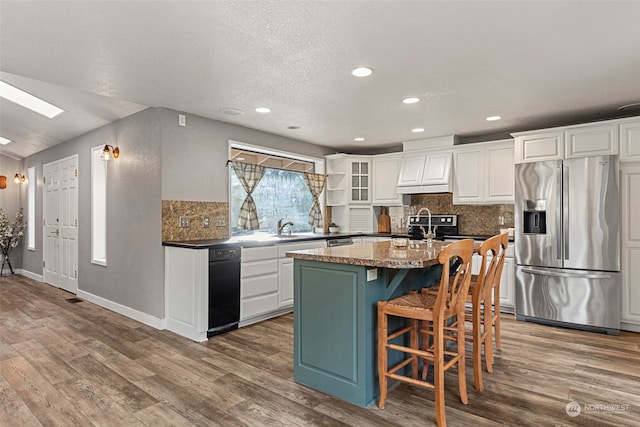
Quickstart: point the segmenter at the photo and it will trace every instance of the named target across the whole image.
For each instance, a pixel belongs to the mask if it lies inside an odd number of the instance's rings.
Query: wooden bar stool
[[[477,252],[481,257],[479,275],[472,275],[466,300],[468,304],[465,308],[465,320],[470,327],[465,327],[465,339],[473,344],[473,352],[469,357],[473,359],[474,377],[474,387],[480,391],[484,390],[482,376],[482,353],[484,349],[486,372],[493,372],[493,365],[494,359],[493,355],[492,338],[494,316],[492,300],[496,288],[499,296],[500,279],[506,246],[502,246],[504,242],[508,244],[508,234],[494,236],[484,241],[479,247]],[[440,289],[432,288],[425,291],[434,294]],[[499,316],[499,303],[496,316]],[[457,325],[449,325],[450,328]]]
[[[489,311],[491,315],[491,323],[494,328],[494,332],[493,335],[495,339],[496,347],[498,350],[502,350],[500,331],[500,287],[503,268],[505,260],[509,237],[507,233],[503,233],[499,235],[500,237],[500,243],[501,251],[500,249],[498,264],[496,274],[492,283],[491,286],[493,301]]]
[[[461,402],[468,403],[465,374],[464,308],[471,276],[471,265],[474,243],[470,238],[446,246],[439,254],[438,261],[443,266],[438,295],[425,292],[413,292],[392,300],[378,302],[378,367],[380,391],[379,407],[384,408],[387,395],[387,382],[390,378],[427,388],[433,388],[435,393],[436,418],[438,426],[446,426],[444,391],[444,372],[453,367],[458,367],[458,383]],[[433,382],[420,379],[418,370],[420,358],[427,366],[430,361],[434,366]],[[388,316],[393,316],[410,319],[410,324],[388,333]],[[398,363],[389,368],[388,350],[400,351],[407,355]],[[420,345],[420,329],[432,329],[433,342],[427,345]],[[450,260],[457,256],[461,263],[456,273],[449,279]],[[458,319],[457,328],[454,332],[446,330],[447,324]],[[448,340],[457,341],[456,349],[448,349],[444,346]],[[405,334],[409,334],[409,346],[399,344],[396,338],[407,339]],[[404,375],[409,366],[411,372]]]

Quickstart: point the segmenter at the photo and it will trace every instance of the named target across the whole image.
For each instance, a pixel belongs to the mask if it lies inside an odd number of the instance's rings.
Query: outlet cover
[[[226,220],[224,216],[218,216],[216,219],[216,224],[218,227],[222,227],[226,226]]]
[[[202,219],[203,228],[209,228],[210,226],[210,217],[208,216],[203,216]]]
[[[190,217],[185,216],[181,216],[179,219],[180,228],[189,228],[190,226]]]

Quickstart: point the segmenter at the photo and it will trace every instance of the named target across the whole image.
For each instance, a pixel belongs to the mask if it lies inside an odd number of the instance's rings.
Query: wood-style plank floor
[[[18,275],[0,278],[0,426],[303,426],[426,426],[436,424],[432,391],[402,384],[390,390],[386,409],[362,408],[294,383],[292,367],[292,315],[287,315],[212,338],[201,345],[171,333],[154,329],[85,301],[74,304],[66,301],[74,295]],[[495,372],[484,374],[485,391],[477,392],[473,387],[471,362],[467,362],[469,405],[459,402],[455,370],[446,374],[446,415],[449,426],[483,426],[496,425],[523,426],[588,425],[637,426],[640,422],[640,334],[622,332],[619,338],[521,322],[506,314],[503,319],[503,351],[496,353]],[[571,400],[580,404],[581,413],[573,418],[567,415],[566,406]]]

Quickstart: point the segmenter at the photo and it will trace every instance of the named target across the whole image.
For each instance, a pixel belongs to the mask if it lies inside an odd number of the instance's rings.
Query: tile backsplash
[[[493,235],[498,234],[501,228],[514,227],[514,205],[509,204],[499,205],[454,205],[452,193],[443,193],[439,194],[423,194],[411,196],[411,205],[403,207],[390,207],[389,214],[392,218],[392,232],[401,233],[406,232],[406,220],[409,215],[417,213],[420,208],[427,207],[434,214],[457,214],[459,218],[459,233],[467,235]],[[500,224],[500,218],[504,219],[504,224]]]
[[[229,204],[225,202],[176,201],[172,200],[162,200],[162,241],[169,241],[224,239],[229,238]],[[185,217],[189,218],[190,226],[186,228],[180,227],[180,221],[181,217]],[[204,228],[204,217],[209,216],[209,228]]]
[[[415,195],[411,197],[411,204],[410,209],[415,210],[409,213],[416,213],[422,207],[427,207],[435,214],[457,214],[459,222],[459,233],[469,235],[494,235],[499,233],[500,228],[514,227],[514,205],[453,205],[453,195],[449,193],[444,194],[433,194]],[[504,218],[504,224],[500,224],[500,217]]]

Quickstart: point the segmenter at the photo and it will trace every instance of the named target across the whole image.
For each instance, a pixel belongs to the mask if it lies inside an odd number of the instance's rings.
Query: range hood
[[[452,151],[447,152],[429,153],[418,153],[406,152],[403,154],[401,166],[398,179],[397,192],[401,194],[444,193],[453,193],[452,165]]]

